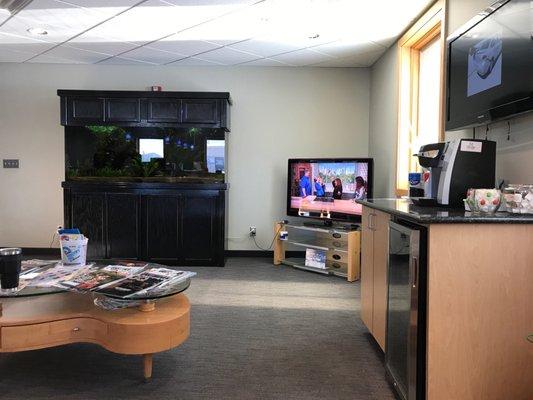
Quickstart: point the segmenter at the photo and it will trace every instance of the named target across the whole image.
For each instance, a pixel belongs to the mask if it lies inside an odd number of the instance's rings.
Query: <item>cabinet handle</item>
[[[75,327],[71,330],[74,332],[76,332],[80,331],[80,328],[79,327]]]
[[[417,287],[418,279],[418,259],[417,257],[413,257],[413,274],[412,283],[413,281],[412,287],[415,288]]]
[[[374,218],[376,215],[371,213],[370,215],[369,213],[369,217],[368,228],[371,230],[375,230],[375,227]]]

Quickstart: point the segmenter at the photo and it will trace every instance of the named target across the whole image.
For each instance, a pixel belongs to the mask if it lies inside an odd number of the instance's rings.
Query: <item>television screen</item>
[[[361,200],[371,197],[372,183],[372,159],[290,159],[288,163],[287,208],[287,215],[336,220],[360,221],[363,207],[354,200]]]
[[[446,129],[455,129],[487,123],[522,112],[530,110],[533,104],[533,42],[532,37],[533,11],[530,0],[512,0],[501,2],[492,7],[489,12],[477,17],[464,28],[450,37],[448,41],[447,112]]]

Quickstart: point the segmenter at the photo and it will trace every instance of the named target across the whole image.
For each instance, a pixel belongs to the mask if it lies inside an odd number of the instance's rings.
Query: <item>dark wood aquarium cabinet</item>
[[[226,136],[229,131],[229,115],[230,95],[226,92],[175,92],[80,90],[57,90],[61,101],[61,123],[65,128],[65,180],[62,184],[64,192],[64,227],[76,227],[89,238],[88,259],[122,258],[143,260],[172,265],[196,265],[223,266],[225,245],[225,203],[227,186],[225,182]]]
[[[148,183],[63,182],[64,196],[64,218],[66,227],[77,227],[89,238],[88,255],[89,259],[116,258],[137,259],[173,265],[195,265],[224,266],[225,196],[226,184],[184,184]]]

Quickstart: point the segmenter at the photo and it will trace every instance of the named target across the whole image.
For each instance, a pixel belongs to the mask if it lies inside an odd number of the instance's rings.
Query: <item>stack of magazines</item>
[[[26,286],[37,287],[56,287],[78,292],[85,292],[94,291],[103,295],[125,300],[158,297],[172,292],[172,288],[177,284],[195,275],[194,272],[177,270],[136,262],[124,262],[114,265],[95,265],[67,266],[60,263],[40,260],[30,260],[23,262],[20,280],[19,290]]]

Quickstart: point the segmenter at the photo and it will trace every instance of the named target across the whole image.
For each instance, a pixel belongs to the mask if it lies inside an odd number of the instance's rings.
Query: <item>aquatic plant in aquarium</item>
[[[67,127],[65,138],[66,180],[96,180],[155,181],[172,182],[182,180],[220,182],[224,182],[225,154],[224,131],[217,129],[204,129],[196,128],[184,129],[162,128],[127,128],[115,126],[87,126],[85,127]]]

